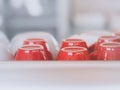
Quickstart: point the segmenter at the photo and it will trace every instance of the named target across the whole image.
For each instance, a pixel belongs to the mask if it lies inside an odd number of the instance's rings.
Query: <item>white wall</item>
[[[82,12],[89,12],[93,11],[98,12],[98,11],[101,12],[106,12],[104,13],[109,12],[119,12],[120,10],[120,0],[73,0],[74,7],[75,13]]]
[[[95,29],[103,29],[116,30],[120,30],[120,0],[72,0],[73,10],[73,12],[72,12],[74,19],[73,17],[74,22],[73,23],[78,26],[82,26],[80,25],[84,26],[83,24],[90,26],[91,25],[87,25],[92,23],[93,28],[95,26],[96,26]],[[88,19],[86,21],[86,18],[90,18]],[[93,20],[90,19],[92,18]],[[76,18],[77,16],[77,20]],[[82,21],[82,25],[81,23]],[[89,26],[88,28],[90,28]],[[81,18],[83,19],[80,19]]]

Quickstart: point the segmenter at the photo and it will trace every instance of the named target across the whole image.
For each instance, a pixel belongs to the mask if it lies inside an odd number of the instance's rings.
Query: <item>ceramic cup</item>
[[[49,47],[45,40],[41,38],[30,38],[24,41],[24,45],[42,45],[43,46],[46,57],[47,60],[52,60],[53,58],[51,53],[49,49]]]
[[[86,31],[81,32],[79,37],[87,42],[87,45],[90,46],[95,43],[96,43],[99,38],[100,37],[105,35],[110,36],[114,35],[114,33],[109,32],[106,30],[86,30],[88,31],[84,30]]]
[[[80,39],[71,39],[73,38],[69,39],[63,40],[61,47],[62,48],[67,47],[76,46],[88,48],[85,41]]]
[[[46,60],[46,59],[43,47],[40,45],[33,45],[35,46],[31,45],[26,45],[18,49],[17,54],[16,52],[15,60],[18,61],[35,61]]]
[[[98,41],[96,45],[96,49],[98,49],[100,45],[100,44],[104,43],[113,42],[120,42],[120,37],[116,36],[101,36],[98,40]]]
[[[96,47],[96,43],[95,43],[90,46],[88,48],[89,53],[95,52],[94,51]]]
[[[29,38],[42,38],[46,41],[50,48],[51,54],[52,52],[53,59],[55,59],[58,53],[59,48],[58,45],[57,40],[53,37],[54,36],[50,34],[45,32],[34,31],[32,32],[28,32],[16,35],[16,36],[12,38],[10,46],[11,46],[11,51],[14,56],[15,54],[18,49],[19,48],[23,46],[24,39],[25,40]]]
[[[1,61],[8,60],[13,60],[14,58],[9,49],[9,46],[0,42],[0,59]]]
[[[120,60],[120,43],[118,42],[111,42],[109,43],[104,43],[100,44],[100,48],[98,50],[98,60]]]
[[[82,47],[78,47],[72,46],[74,47],[66,47],[61,49],[58,55],[56,60],[60,60],[69,61],[75,61],[78,60],[76,61],[83,60],[89,60],[89,56],[88,51],[86,48]]]

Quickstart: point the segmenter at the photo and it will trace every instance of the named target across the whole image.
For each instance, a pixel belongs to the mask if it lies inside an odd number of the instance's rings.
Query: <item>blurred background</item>
[[[0,0],[0,29],[6,33],[9,39],[10,39],[17,34],[20,33],[28,31],[43,31],[48,32],[55,36],[57,39],[59,41],[64,38],[73,34],[80,33],[83,31],[88,30],[104,30],[115,31],[119,31],[120,27],[120,4],[119,6],[120,0]]]

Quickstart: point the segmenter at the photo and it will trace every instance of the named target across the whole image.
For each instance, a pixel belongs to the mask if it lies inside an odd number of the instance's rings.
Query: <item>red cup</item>
[[[44,39],[40,38],[28,38],[30,39],[26,39],[24,42],[25,46],[27,44],[28,45],[32,45],[41,44],[41,42],[46,42]]]
[[[67,40],[63,40],[61,47],[62,48],[67,47],[76,46],[88,48],[85,41],[84,41],[80,39],[65,39]]]
[[[56,60],[60,60],[69,61],[75,61],[78,60],[76,61],[83,60],[89,60],[90,58],[89,57],[88,50],[86,48],[82,47],[78,47],[72,46],[74,47],[66,47],[61,49]]]
[[[120,42],[120,37],[116,36],[104,36],[100,37],[96,45],[96,49],[98,49],[100,45],[100,44],[104,43],[113,42]]]
[[[96,49],[94,52],[90,53],[90,59],[93,60],[98,60],[98,51]]]
[[[35,46],[31,45],[26,45],[18,49],[17,54],[16,52],[15,60],[18,61],[33,61],[36,60],[34,61],[46,60],[46,59],[43,47],[40,45],[33,45]]]
[[[48,60],[52,60],[53,58],[51,53],[49,49],[49,47],[45,40],[40,38],[31,38],[29,39],[28,39],[24,41],[24,45],[42,45],[44,49],[44,51],[46,54],[47,61]]]
[[[89,53],[95,52],[94,51],[96,47],[96,43],[93,44],[89,47],[88,48]]]
[[[98,60],[120,60],[120,43],[116,42],[112,42],[110,43],[103,43],[101,44],[99,49],[98,50]]]

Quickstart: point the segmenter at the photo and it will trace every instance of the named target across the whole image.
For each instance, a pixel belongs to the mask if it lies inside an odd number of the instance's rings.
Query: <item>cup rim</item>
[[[67,52],[80,52],[87,51],[87,48],[83,47],[78,47],[75,46],[71,47],[66,47],[61,49],[62,51]],[[67,49],[76,49],[74,50],[65,50]],[[78,51],[78,49],[79,49],[79,50]]]
[[[63,42],[85,42],[85,41],[81,39],[78,39],[74,38],[76,39],[72,38],[67,38],[69,39],[64,39]]]
[[[114,36],[110,35],[112,36],[102,36],[98,39],[101,40],[107,40],[116,39],[120,39],[120,37],[116,36]]]
[[[42,50],[43,50],[43,46],[41,45],[24,45],[20,48],[18,49],[23,50],[39,50],[37,49]],[[26,48],[25,49],[25,47],[26,47]]]
[[[118,42],[107,42],[109,43],[104,43],[100,44],[100,47],[120,47],[120,43]]]

